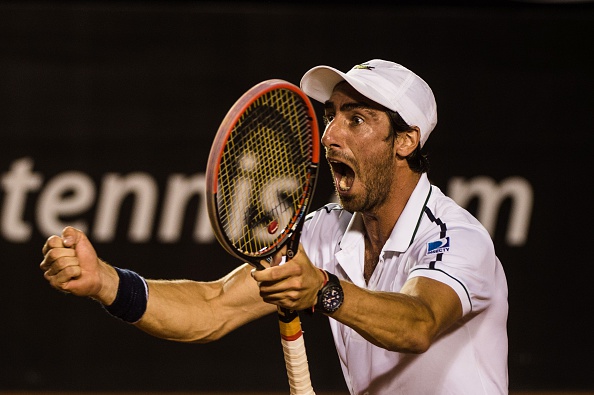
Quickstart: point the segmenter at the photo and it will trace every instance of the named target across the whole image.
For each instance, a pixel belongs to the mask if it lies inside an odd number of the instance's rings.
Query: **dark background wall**
[[[180,209],[183,219],[166,238],[166,198],[171,195],[170,180],[204,174],[210,143],[226,111],[245,90],[264,79],[281,78],[296,83],[308,68],[324,63],[344,69],[375,57],[397,61],[419,73],[432,87],[438,100],[439,124],[426,145],[433,165],[429,176],[442,190],[455,196],[489,226],[509,281],[510,389],[594,390],[591,317],[591,188],[592,142],[594,9],[591,4],[474,3],[267,3],[186,2],[80,2],[0,3],[0,259],[3,284],[0,288],[0,390],[124,390],[277,391],[287,387],[275,316],[252,323],[216,343],[204,345],[179,344],[156,339],[108,316],[96,303],[55,292],[46,284],[38,267],[45,238],[70,223],[86,229],[103,259],[151,278],[216,279],[237,265],[212,238],[199,193]],[[302,318],[315,389],[344,391],[345,387],[325,317]],[[131,235],[140,198],[129,197],[110,209],[102,205],[113,193],[106,180],[116,176],[144,183],[142,197],[153,197],[156,205],[140,216],[142,232]],[[328,170],[324,167],[314,205],[329,201],[332,191]],[[493,201],[494,193],[474,194],[472,188],[487,191],[503,193],[501,201]],[[491,218],[482,206],[487,201],[495,211]],[[197,222],[204,233],[194,236]],[[114,224],[101,222],[113,214]]]

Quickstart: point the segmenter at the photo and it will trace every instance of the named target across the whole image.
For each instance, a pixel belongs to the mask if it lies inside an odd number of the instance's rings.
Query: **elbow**
[[[415,354],[421,354],[425,352],[429,349],[432,344],[434,337],[434,331],[432,330],[433,326],[431,325],[422,325],[409,333],[408,340],[408,352]]]
[[[168,331],[161,329],[157,331],[149,329],[142,329],[149,334],[166,340],[182,343],[191,343],[204,344],[216,341],[225,336],[229,331],[223,327],[205,326],[195,327],[192,325],[188,324],[182,327],[177,327]]]
[[[412,342],[409,348],[409,353],[416,354],[421,354],[425,352],[430,348],[431,344],[431,342],[429,338],[425,337],[419,337],[416,341]]]
[[[183,335],[175,335],[168,337],[163,337],[167,340],[176,342],[185,343],[204,344],[213,342],[218,340],[225,336],[223,334],[218,332],[214,332],[208,333],[201,332],[192,334],[187,333]]]
[[[400,340],[384,346],[388,351],[413,354],[421,354],[427,351],[431,345],[431,341],[427,338],[422,336],[416,336],[409,338],[405,341]]]
[[[406,331],[402,331],[391,337],[391,341],[383,345],[384,348],[390,351],[414,354],[421,354],[427,351],[430,347],[433,341],[432,332],[427,327],[417,326]]]
[[[186,338],[185,342],[195,343],[200,344],[204,344],[209,343],[220,340],[222,338],[230,331],[223,327],[219,327],[217,328],[213,328],[207,331],[203,330],[201,331],[197,331],[193,334]]]
[[[189,340],[189,341],[186,342],[197,344],[205,344],[213,342],[220,339],[223,336],[210,336],[208,337],[203,337]]]

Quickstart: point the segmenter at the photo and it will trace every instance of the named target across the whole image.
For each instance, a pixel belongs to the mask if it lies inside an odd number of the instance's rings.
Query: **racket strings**
[[[230,135],[221,160],[219,179],[218,207],[223,229],[227,237],[234,246],[245,254],[256,257],[264,255],[285,240],[304,205],[304,197],[308,190],[309,175],[312,161],[312,137],[310,121],[306,106],[298,95],[288,90],[283,89],[269,92],[254,101],[239,120]]]

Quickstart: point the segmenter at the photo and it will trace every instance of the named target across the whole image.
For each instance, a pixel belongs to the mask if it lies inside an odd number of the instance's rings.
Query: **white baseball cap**
[[[317,66],[306,72],[302,78],[300,85],[302,90],[313,99],[323,103],[329,99],[336,84],[344,80],[364,96],[389,109],[398,112],[403,119],[410,125],[419,127],[421,136],[420,143],[422,147],[437,123],[437,115],[436,102],[432,90],[424,80],[410,70],[399,64],[379,59],[375,59],[355,66],[349,71],[345,73],[328,66]]]

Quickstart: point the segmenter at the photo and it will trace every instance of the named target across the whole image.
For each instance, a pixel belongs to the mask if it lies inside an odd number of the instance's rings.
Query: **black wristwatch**
[[[326,283],[318,293],[318,300],[315,309],[319,310],[325,313],[333,313],[342,305],[344,298],[344,294],[339,279],[333,274],[325,271],[328,277],[328,281]]]

